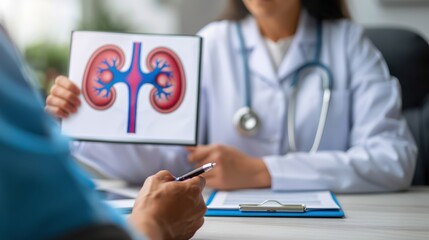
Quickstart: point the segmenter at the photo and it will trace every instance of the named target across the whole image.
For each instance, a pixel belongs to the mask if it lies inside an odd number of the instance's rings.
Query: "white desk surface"
[[[372,194],[336,195],[345,212],[346,217],[341,219],[323,218],[255,218],[231,217],[206,217],[204,225],[195,235],[193,239],[292,239],[387,239],[391,240],[398,239],[429,239],[429,187],[413,187],[410,191],[397,193]],[[206,190],[205,194],[206,198],[208,194]]]

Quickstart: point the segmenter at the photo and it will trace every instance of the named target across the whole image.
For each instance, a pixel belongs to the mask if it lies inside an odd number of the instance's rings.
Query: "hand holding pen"
[[[192,178],[201,174],[210,171],[215,165],[216,167],[216,163],[208,163],[199,168],[193,170],[181,176],[176,178],[175,180],[178,181],[183,181]]]

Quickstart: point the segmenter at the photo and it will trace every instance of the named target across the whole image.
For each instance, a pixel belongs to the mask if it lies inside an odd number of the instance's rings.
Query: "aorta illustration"
[[[84,75],[82,87],[83,95],[88,104],[93,108],[97,110],[104,110],[110,108],[116,100],[116,92],[114,86],[117,83],[125,83],[128,88],[128,120],[127,133],[136,133],[136,115],[138,103],[138,97],[139,91],[143,85],[148,84],[154,86],[150,92],[148,101],[156,111],[166,114],[175,111],[182,103],[185,95],[186,83],[185,75],[182,64],[178,56],[171,50],[167,48],[161,47],[156,48],[149,52],[146,58],[146,65],[149,72],[143,72],[141,68],[141,43],[134,43],[133,46],[131,63],[129,69],[123,69],[125,58],[124,52],[118,47],[114,45],[108,45],[98,48],[92,55],[87,65]]]

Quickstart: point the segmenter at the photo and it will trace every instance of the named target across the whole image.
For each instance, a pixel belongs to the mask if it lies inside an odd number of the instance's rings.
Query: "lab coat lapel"
[[[304,9],[301,13],[300,19],[297,31],[293,40],[292,44],[280,65],[277,78],[281,81],[283,81],[289,77],[290,75],[294,73],[296,69],[305,63],[313,60],[314,58],[316,46],[316,26],[315,19],[309,16],[307,12]]]
[[[255,19],[252,17],[247,17],[242,23],[242,28],[249,60],[249,67],[251,74],[255,74],[262,78],[266,81],[271,82],[278,84],[278,78],[273,66],[272,61],[266,48]]]

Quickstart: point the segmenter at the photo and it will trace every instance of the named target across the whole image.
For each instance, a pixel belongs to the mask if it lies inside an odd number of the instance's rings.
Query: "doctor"
[[[217,168],[205,175],[208,186],[220,189],[233,189],[263,187],[270,187],[276,190],[328,189],[337,192],[368,192],[401,190],[409,187],[413,175],[417,150],[401,113],[400,87],[396,79],[392,78],[381,55],[363,34],[363,29],[345,18],[343,1],[338,0],[245,0],[231,2],[224,20],[211,23],[198,33],[204,38],[201,101],[200,132],[203,145],[186,149],[148,146],[132,145],[117,145],[102,143],[76,143],[75,156],[105,174],[134,182],[143,181],[146,172],[166,168],[174,173],[187,168],[185,160],[194,165],[201,165],[208,162],[217,162]],[[59,77],[48,98],[46,110],[59,117],[66,117],[77,110],[79,90],[66,77]]]

